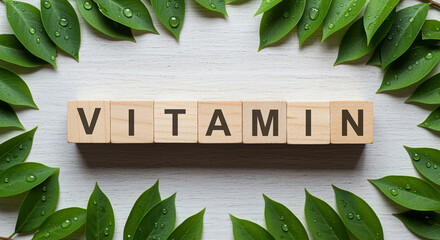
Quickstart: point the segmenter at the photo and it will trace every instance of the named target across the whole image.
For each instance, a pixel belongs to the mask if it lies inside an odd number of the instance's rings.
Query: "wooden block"
[[[68,101],[68,142],[75,143],[110,143],[110,123],[111,125],[110,116],[110,101]]]
[[[242,101],[203,101],[198,103],[198,139],[199,143],[242,143]]]
[[[287,144],[330,144],[330,102],[287,102]]]
[[[243,143],[286,143],[286,101],[245,101],[243,104]]]
[[[197,101],[155,101],[154,106],[154,138],[156,143],[197,143],[198,138],[197,131]]]
[[[111,143],[153,143],[154,138],[153,117],[153,101],[111,101]]]
[[[336,101],[334,102],[330,102],[331,114],[331,144],[364,144],[373,143],[373,102],[369,101]]]

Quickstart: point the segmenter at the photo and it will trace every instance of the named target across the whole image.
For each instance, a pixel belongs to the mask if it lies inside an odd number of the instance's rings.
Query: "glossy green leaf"
[[[363,20],[363,24],[367,39],[368,46],[375,35],[375,34],[386,20],[389,19],[389,16],[393,11],[399,2],[399,0],[370,0],[365,10]],[[395,20],[393,18],[391,21]]]
[[[383,41],[380,47],[381,51],[382,69],[384,69],[393,62],[405,53],[410,47],[416,38],[423,24],[428,13],[429,4],[420,4],[408,7],[398,11],[396,14],[393,25],[385,41]]]
[[[41,20],[40,11],[35,7],[27,3],[10,0],[6,0],[6,12],[9,23],[15,35],[27,50],[36,56],[56,67],[55,59],[56,57],[56,50],[55,46],[46,33]]]
[[[299,40],[299,44],[301,47],[305,40],[313,34],[319,27],[323,22],[331,6],[332,0],[307,0],[304,13],[301,18],[298,24],[298,29],[297,29]]]
[[[113,238],[115,227],[115,219],[113,209],[111,204],[109,200],[105,194],[101,190],[97,183],[93,192],[89,200],[87,209],[87,213],[86,234],[87,240],[108,240]]]
[[[426,20],[421,29],[422,35],[423,40],[433,39],[434,40],[440,40],[440,21],[436,20]]]
[[[12,105],[25,106],[33,108],[38,110],[38,108],[34,102],[30,91],[28,87],[24,81],[16,74],[6,69],[0,67],[0,100]]]
[[[22,125],[17,116],[14,110],[10,105],[2,101],[0,101],[0,128],[5,127],[11,127],[20,129],[24,129],[23,125]]]
[[[405,146],[405,148],[409,155],[412,160],[414,166],[420,174],[435,184],[440,185],[440,150],[429,148],[412,148]]]
[[[285,206],[263,195],[265,202],[265,217],[267,228],[268,230],[275,239],[280,239],[303,240],[308,239],[307,233],[304,227],[297,217]]]
[[[418,126],[422,127],[435,131],[440,131],[440,107],[439,107],[432,112],[431,112],[429,116],[420,124]]]
[[[29,131],[14,137],[0,144],[0,174],[4,170],[8,168],[23,162],[29,154],[32,147],[34,135],[38,127],[36,127]]]
[[[427,182],[421,179],[413,177],[407,176],[388,176],[383,178],[374,180],[368,180],[372,183],[385,195],[390,199],[398,204],[402,206],[410,209],[423,211],[438,210],[440,209],[440,191]]]
[[[305,8],[306,0],[283,0],[283,1],[268,11],[264,13],[260,25],[260,42],[259,51],[265,47],[278,41],[291,32],[300,20]]]
[[[150,15],[147,8],[145,6],[140,0],[128,0],[124,1],[114,0],[94,0],[98,5],[100,11],[107,17],[123,25],[133,29],[149,31],[149,32],[158,33],[154,26]]]
[[[401,89],[412,85],[420,81],[433,69],[440,59],[440,47],[427,45],[418,45],[410,49],[402,56],[396,61],[392,63],[385,73],[381,86],[377,92],[383,92],[393,90]]]
[[[168,239],[175,240],[200,240],[202,236],[203,228],[203,219],[205,211],[205,209],[202,210],[202,211],[192,216],[187,219],[180,225],[176,228],[168,238]]]
[[[27,50],[13,34],[0,34],[0,60],[2,60],[19,66],[26,67],[37,67],[46,63],[44,61],[36,57]]]
[[[100,12],[97,4],[92,0],[76,0],[77,6],[80,13],[87,22],[94,28],[100,32],[108,36],[113,38],[125,40],[129,40],[135,42],[135,40],[132,34],[131,29],[116,22],[106,17]]]
[[[267,11],[271,9],[281,2],[283,0],[262,0],[262,2],[259,8],[255,14],[254,16],[256,16]]]
[[[407,102],[414,102],[426,104],[440,104],[440,73],[433,76],[427,80],[422,83],[415,91],[406,101]]]
[[[157,0],[151,0],[152,7],[156,15],[162,24],[174,35],[177,40],[179,40],[179,35],[183,25],[185,14],[185,0],[173,0],[169,1]],[[224,1],[223,4],[224,6]]]
[[[71,5],[67,0],[41,0],[41,12],[43,25],[50,39],[61,49],[67,53],[72,56],[77,60],[79,60],[79,51],[81,39],[79,20],[75,11]]]
[[[0,173],[0,197],[5,197],[17,195],[27,191],[37,186],[43,182],[59,169],[51,168],[39,163],[30,163],[21,163],[10,167]]]
[[[226,11],[225,2],[224,0],[195,0],[196,2],[205,8],[211,11],[218,12],[223,14],[226,16],[228,16]]]
[[[233,232],[234,240],[275,240],[275,239],[269,232],[259,225],[250,221],[242,219],[237,218],[232,215],[230,215],[233,227]]]
[[[142,219],[138,226],[135,234],[133,240],[142,240],[156,238],[167,239],[169,235],[173,232],[175,225],[176,219],[176,215],[175,200],[176,194],[173,194],[172,196],[160,202],[153,207]]]
[[[380,66],[381,66],[381,65],[380,48],[376,48],[371,57],[367,63],[367,65]]]
[[[154,185],[143,193],[137,200],[134,205],[126,222],[124,230],[124,234],[123,239],[126,240],[130,240],[135,234],[137,227],[141,221],[143,217],[147,214],[149,210],[161,201],[159,189],[159,182],[157,181]]]
[[[364,23],[362,18],[358,20],[348,29],[343,38],[340,44],[338,56],[335,65],[345,62],[355,60],[360,58],[366,55],[375,49],[379,44],[386,36],[392,25],[395,15],[395,10],[389,16],[383,23],[379,29],[374,36],[369,45],[367,43],[367,36],[365,33],[363,25]]]
[[[328,37],[339,30],[343,28],[353,21],[364,7],[366,0],[358,0],[354,1],[348,0],[333,0],[327,15],[323,23],[323,33],[322,42]]]
[[[356,238],[364,240],[383,240],[384,238],[382,226],[377,216],[373,210],[364,200],[352,193],[338,188],[334,186],[333,187],[335,194],[338,212],[341,218],[345,225]]]
[[[350,240],[349,235],[341,219],[335,211],[325,202],[318,198],[313,196],[306,190],[305,217],[310,231],[314,239],[319,240]]]
[[[54,211],[58,202],[59,196],[59,172],[57,172],[48,178],[41,184],[34,188],[27,194],[22,203],[20,207],[17,222],[15,228],[15,233],[23,233],[31,231],[41,226],[41,225]]]
[[[425,238],[430,239],[440,240],[440,214],[436,212],[430,212],[416,211],[413,210],[402,213],[393,215],[400,219],[409,230],[418,235]]]
[[[65,238],[73,233],[85,224],[87,216],[87,210],[80,208],[67,208],[58,211],[49,216],[44,222],[38,229],[35,234],[32,240],[57,240]]]

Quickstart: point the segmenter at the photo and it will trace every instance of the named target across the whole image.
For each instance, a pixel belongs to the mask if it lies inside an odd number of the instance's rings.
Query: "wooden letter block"
[[[279,144],[286,143],[286,101],[245,101],[243,104],[243,143],[277,143]]]
[[[198,137],[199,143],[242,143],[242,101],[203,101],[198,103]]]
[[[68,142],[75,143],[110,143],[110,110],[110,101],[68,101]]]
[[[330,102],[287,102],[287,144],[330,144]]]
[[[111,101],[111,143],[153,143],[154,138],[153,117],[153,101]]]
[[[154,138],[156,143],[197,143],[198,138],[197,129],[198,125],[197,116],[197,101],[155,101],[154,106]]]
[[[334,102],[330,102],[331,114],[331,144],[364,144],[373,143],[373,103],[370,101],[336,101]]]

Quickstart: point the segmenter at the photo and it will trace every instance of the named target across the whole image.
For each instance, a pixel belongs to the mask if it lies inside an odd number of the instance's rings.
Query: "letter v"
[[[79,115],[83,125],[85,131],[87,135],[93,134],[94,129],[96,125],[101,109],[102,108],[95,108],[94,112],[90,125],[88,124],[86,116],[83,108],[77,108]]]

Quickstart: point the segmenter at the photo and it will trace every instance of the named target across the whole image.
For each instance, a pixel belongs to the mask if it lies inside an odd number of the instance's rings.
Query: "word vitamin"
[[[77,143],[233,143],[260,144],[367,144],[373,142],[373,103],[369,101],[298,102],[275,101],[68,101],[68,142]]]

